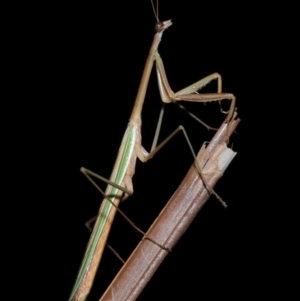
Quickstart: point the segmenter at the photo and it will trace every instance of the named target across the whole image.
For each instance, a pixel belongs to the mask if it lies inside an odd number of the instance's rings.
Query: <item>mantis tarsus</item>
[[[210,75],[175,93],[170,88],[165,72],[162,60],[158,52],[158,46],[160,42],[164,31],[173,24],[170,20],[162,22],[157,22],[156,31],[147,59],[133,109],[118,154],[112,173],[108,182],[109,184],[104,194],[105,196],[99,211],[76,281],[69,300],[71,301],[80,300],[85,300],[91,288],[103,251],[115,215],[116,209],[111,203],[112,201],[117,207],[124,193],[126,197],[133,192],[132,178],[134,174],[136,161],[137,156],[144,163],[153,157],[176,133],[182,130],[195,157],[183,126],[178,127],[172,134],[156,147],[157,139],[157,134],[149,154],[141,145],[141,113],[151,72],[154,62],[156,63],[159,90],[163,102],[168,103],[176,101],[204,102],[213,101],[220,101],[228,98],[231,102],[227,117],[228,122],[232,117],[235,105],[235,98],[233,94],[227,93],[222,93],[222,86],[220,74],[215,73]],[[200,94],[196,92],[215,78],[218,82],[218,93]],[[201,179],[205,183],[197,162],[195,162]],[[207,187],[220,201],[221,199],[214,191]],[[87,169],[82,170],[87,176],[91,174]],[[107,200],[108,196],[111,201]]]

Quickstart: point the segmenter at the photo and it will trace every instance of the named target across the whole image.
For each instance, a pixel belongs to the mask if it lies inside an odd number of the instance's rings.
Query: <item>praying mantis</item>
[[[154,141],[151,149],[149,153],[142,147],[141,124],[142,120],[141,115],[150,75],[155,62],[158,81],[158,85],[162,101],[168,103],[179,101],[200,102],[221,101],[226,98],[231,101],[230,108],[227,114],[226,120],[230,121],[233,115],[235,104],[235,96],[230,93],[223,93],[221,76],[216,73],[210,75],[175,93],[171,89],[164,68],[163,62],[158,52],[158,47],[161,41],[163,33],[173,24],[171,20],[161,22],[157,19],[156,32],[146,61],[144,70],[134,105],[129,121],[128,125],[122,140],[114,167],[109,180],[96,175],[92,172],[84,168],[80,170],[93,182],[90,176],[97,177],[108,184],[107,189],[103,192],[104,198],[102,203],[79,271],[69,301],[84,301],[87,297],[92,286],[96,271],[100,262],[106,241],[119,203],[121,199],[126,199],[133,191],[133,187],[132,178],[134,174],[136,161],[137,157],[141,162],[146,162],[150,159],[177,133],[181,131],[184,133],[194,157],[195,155],[189,142],[186,132],[182,126],[179,127],[161,143],[157,147],[158,134],[155,135]],[[199,94],[196,92],[213,80],[217,80],[218,86],[217,93]],[[205,181],[196,160],[196,164],[199,174],[199,180]],[[220,201],[221,199],[214,191],[207,187]],[[161,115],[157,133],[159,132],[162,115]]]

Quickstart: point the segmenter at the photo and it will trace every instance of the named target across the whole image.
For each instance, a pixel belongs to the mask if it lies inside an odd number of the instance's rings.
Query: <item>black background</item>
[[[44,281],[45,289],[53,299],[66,300],[71,292],[90,233],[84,226],[85,222],[97,213],[102,197],[79,171],[81,165],[106,177],[110,175],[133,105],[144,65],[154,33],[155,20],[149,1],[115,1],[94,5],[75,3],[41,9],[37,17],[41,21],[32,23],[32,32],[24,33],[26,50],[30,55],[25,64],[33,75],[24,91],[38,101],[26,102],[29,128],[21,127],[20,132],[29,148],[23,151],[31,156],[26,158],[28,170],[34,165],[34,173],[29,190],[37,201],[29,204],[37,213],[37,223],[43,230],[43,236],[38,229],[36,234],[41,254],[47,254],[43,260],[43,272],[55,276],[53,282]],[[138,300],[168,300],[180,295],[193,300],[208,296],[239,297],[238,287],[248,291],[250,283],[243,280],[254,266],[253,257],[257,252],[258,244],[253,244],[253,232],[250,225],[256,221],[250,216],[253,203],[251,185],[247,183],[250,177],[247,173],[253,166],[249,158],[254,137],[251,121],[255,115],[256,95],[253,75],[256,71],[256,66],[250,58],[258,52],[253,31],[246,16],[247,6],[240,7],[187,1],[160,1],[159,12],[161,20],[172,19],[173,25],[165,32],[159,49],[171,87],[175,92],[213,72],[221,73],[223,80],[223,91],[235,94],[241,123],[230,142],[237,155],[215,188],[230,207],[224,209],[213,196],[204,207],[174,249],[158,270]],[[147,164],[138,162],[133,180],[135,192],[122,206],[122,210],[142,229],[146,231],[182,180],[193,160],[183,136],[179,134]],[[171,103],[166,108],[161,137],[165,137],[180,124],[184,125],[195,149],[199,150],[203,142],[211,139],[213,132],[208,131]],[[156,76],[153,71],[150,81],[146,100],[143,111],[142,142],[146,150],[150,149],[161,104],[157,87]],[[109,240],[123,257],[128,257],[141,237],[117,215]],[[122,265],[107,249],[103,256],[93,288],[88,300],[98,300]],[[199,117],[212,126],[218,127],[224,118],[217,104],[187,104],[188,108]],[[216,83],[211,83],[202,93],[216,91]],[[250,285],[258,288],[261,281],[257,280]]]

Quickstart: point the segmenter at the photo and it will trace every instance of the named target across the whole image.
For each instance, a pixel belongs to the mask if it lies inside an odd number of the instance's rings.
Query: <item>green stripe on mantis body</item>
[[[86,272],[87,272],[103,230],[105,225],[107,221],[108,216],[113,205],[109,201],[104,199],[100,208],[96,222],[88,244],[86,252],[79,272],[74,286],[69,300],[72,300],[82,281]],[[109,180],[121,186],[129,164],[134,149],[136,134],[135,127],[131,125],[127,127],[121,146],[122,145],[126,146],[118,151],[123,153],[122,154],[119,160],[115,163],[119,165],[117,171],[116,176],[112,175]],[[106,196],[110,196],[118,194],[118,189],[110,185],[109,185],[105,192]],[[114,202],[115,197],[110,197],[110,201]]]

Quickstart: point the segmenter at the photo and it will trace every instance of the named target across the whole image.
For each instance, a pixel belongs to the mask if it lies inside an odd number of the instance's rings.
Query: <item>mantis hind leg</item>
[[[88,179],[97,189],[103,196],[105,198],[110,201],[109,197],[105,196],[105,194],[103,190],[92,180],[90,176],[92,176],[123,191],[125,195],[126,198],[134,192],[116,184],[105,178],[87,169],[82,167],[81,171]],[[108,243],[105,244],[119,260],[124,264],[125,262],[124,260],[112,246]],[[91,232],[92,230],[92,224],[96,221],[97,217],[98,216],[94,216],[85,223],[85,225]],[[120,211],[120,210],[117,206],[116,208]],[[114,202],[112,204],[115,206]]]
[[[146,236],[146,233],[144,232],[132,222],[130,218],[128,218],[124,212],[113,202],[110,200],[109,196],[105,195],[104,191],[101,189],[91,177],[91,175],[106,182],[110,182],[108,184],[112,185],[126,193],[128,193],[128,191],[131,195],[133,193],[123,187],[116,184],[94,173],[87,169],[82,167],[81,171],[95,187],[103,196],[103,197],[111,203],[116,209],[126,220],[134,229],[141,233],[144,237],[144,239],[148,239],[149,240],[161,248],[168,252],[170,252],[171,251],[167,248],[166,248],[157,242]],[[125,262],[123,260],[113,248],[109,246],[109,247],[118,258],[123,262]],[[87,222],[93,222],[97,217],[91,219]]]

